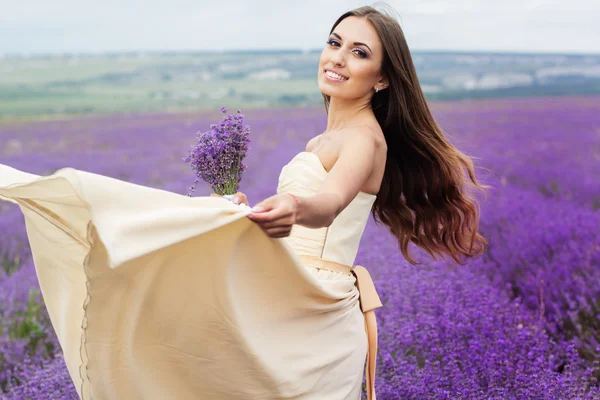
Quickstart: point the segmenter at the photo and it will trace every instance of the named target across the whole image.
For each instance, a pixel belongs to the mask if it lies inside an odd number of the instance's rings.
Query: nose
[[[330,59],[331,63],[335,66],[343,66],[344,62],[342,51],[338,51],[333,53]]]

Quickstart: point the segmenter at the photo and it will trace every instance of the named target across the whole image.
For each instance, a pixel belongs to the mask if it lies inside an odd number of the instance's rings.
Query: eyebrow
[[[368,48],[372,55],[372,53],[373,53],[369,46],[364,43],[360,42],[355,42],[352,44],[357,45],[363,45]],[[334,32],[331,34],[335,36],[339,39],[342,40],[341,36],[338,34]]]

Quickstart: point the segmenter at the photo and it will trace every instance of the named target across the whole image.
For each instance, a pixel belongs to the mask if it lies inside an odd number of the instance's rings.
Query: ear
[[[378,86],[380,89],[381,90],[385,89],[389,87],[389,83],[387,78],[383,77],[378,81]]]

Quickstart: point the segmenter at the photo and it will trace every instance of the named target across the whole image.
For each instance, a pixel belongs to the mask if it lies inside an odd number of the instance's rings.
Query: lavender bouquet
[[[210,131],[197,133],[197,143],[191,147],[188,156],[182,159],[189,164],[197,177],[194,183],[190,188],[189,197],[194,190],[200,179],[208,183],[216,194],[223,196],[231,200],[234,194],[238,191],[241,178],[246,166],[243,162],[248,149],[248,144],[251,140],[249,136],[251,127],[244,125],[244,116],[238,108],[237,113],[227,115],[219,123],[210,125]],[[225,106],[220,109],[222,113],[226,114],[228,110]]]

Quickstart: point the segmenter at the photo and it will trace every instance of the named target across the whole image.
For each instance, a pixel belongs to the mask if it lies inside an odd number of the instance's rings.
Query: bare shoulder
[[[315,153],[319,157],[324,168],[327,172],[331,171],[333,167],[337,162],[341,153],[345,149],[348,153],[365,154],[361,150],[370,148],[372,164],[369,169],[373,170],[368,182],[363,189],[364,191],[375,192],[378,190],[385,167],[387,155],[387,145],[382,130],[377,122],[373,121],[346,127],[335,131],[324,132],[312,138],[307,142],[305,151],[311,152]]]
[[[312,151],[313,148],[322,140],[323,134],[320,134],[310,139],[307,143],[305,147],[305,151]]]
[[[378,124],[350,127],[346,136],[347,140],[353,142],[351,146],[358,149],[362,146],[369,149],[368,153],[372,156],[371,161],[371,172],[362,186],[361,191],[372,194],[377,194],[380,189],[387,162],[387,144],[383,132]]]
[[[382,151],[385,153],[388,150],[383,132],[378,124],[365,124],[352,127],[345,128],[344,138],[349,141],[353,141],[364,144],[374,145],[378,153]]]
[[[336,131],[328,132],[324,132],[309,139],[305,147],[306,151],[318,152],[323,148],[327,152],[334,150],[338,153],[341,148],[347,140],[353,141],[356,138],[373,139],[378,148],[381,147],[386,148],[386,143],[384,135],[378,123],[374,123],[364,124],[345,127]]]

